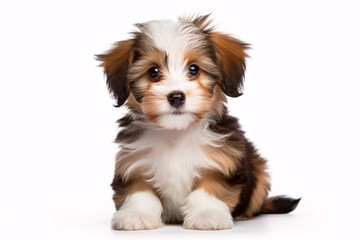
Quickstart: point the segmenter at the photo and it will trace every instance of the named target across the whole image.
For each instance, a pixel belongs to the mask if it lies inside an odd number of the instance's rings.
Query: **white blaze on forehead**
[[[175,74],[183,71],[186,66],[186,63],[184,63],[184,55],[187,50],[191,49],[195,49],[203,44],[203,40],[204,38],[198,29],[194,26],[189,23],[180,21],[178,22],[174,22],[170,20],[157,20],[145,23],[146,29],[146,33],[152,40],[155,47],[163,51],[167,54],[168,67],[171,74]]]

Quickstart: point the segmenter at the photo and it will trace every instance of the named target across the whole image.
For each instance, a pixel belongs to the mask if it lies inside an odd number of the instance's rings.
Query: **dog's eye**
[[[189,69],[188,69],[190,76],[194,77],[195,76],[199,74],[200,70],[200,68],[196,65],[192,64],[194,65],[190,65]]]
[[[159,81],[161,77],[161,72],[159,68],[155,67],[151,67],[148,71],[148,74],[153,81]]]

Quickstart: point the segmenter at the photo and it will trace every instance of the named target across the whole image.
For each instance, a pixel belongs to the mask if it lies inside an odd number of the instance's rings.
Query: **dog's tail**
[[[267,199],[264,204],[260,213],[261,214],[279,214],[288,213],[294,210],[297,206],[301,199],[302,198],[296,199],[291,198],[284,196],[275,196],[277,197],[272,197]]]

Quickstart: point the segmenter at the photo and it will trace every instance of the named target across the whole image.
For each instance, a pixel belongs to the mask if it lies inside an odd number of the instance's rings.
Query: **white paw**
[[[215,209],[209,209],[193,213],[190,213],[185,217],[183,225],[185,226],[183,227],[187,229],[208,230],[216,230],[229,229],[233,227],[233,221],[231,215],[227,212]]]
[[[112,228],[116,230],[147,230],[159,228],[163,226],[163,224],[161,219],[162,218],[151,215],[147,215],[139,212],[133,211],[125,211],[127,210],[121,211],[121,210],[114,213],[111,224],[112,224]]]

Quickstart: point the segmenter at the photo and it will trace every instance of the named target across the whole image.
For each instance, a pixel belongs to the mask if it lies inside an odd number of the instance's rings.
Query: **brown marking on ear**
[[[243,80],[246,67],[246,59],[248,56],[245,51],[248,47],[248,45],[228,35],[217,32],[211,32],[209,35],[211,40],[213,43],[216,54],[218,67],[222,70],[222,76],[219,82],[220,85],[225,94],[231,97],[237,97],[241,95],[241,89],[243,85]]]
[[[128,40],[117,42],[111,50],[104,54],[97,55],[97,60],[101,61],[103,62],[99,65],[104,68],[104,72],[107,77],[107,83],[109,91],[113,93],[114,96],[117,100],[117,107],[123,105],[129,95],[129,88],[127,78],[128,69],[133,57],[133,51],[134,39]]]
[[[214,196],[218,199],[226,203],[231,212],[238,203],[239,195],[241,191],[241,186],[237,184],[229,184],[222,174],[220,173],[208,170],[202,170],[201,177],[195,185],[195,189],[202,188],[208,193]]]

